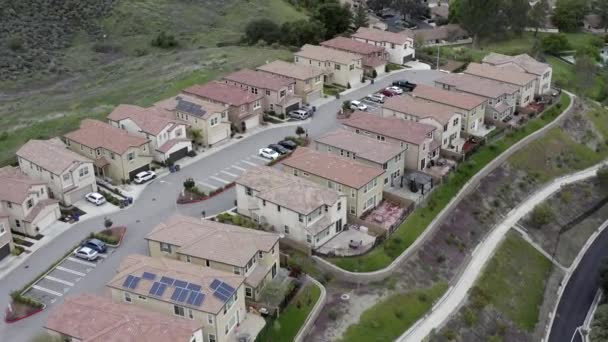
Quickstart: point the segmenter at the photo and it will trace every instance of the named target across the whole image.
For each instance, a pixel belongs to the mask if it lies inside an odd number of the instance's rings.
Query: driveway
[[[128,230],[120,248],[115,251],[113,255],[97,265],[93,273],[68,288],[67,294],[57,298],[55,305],[60,303],[66,295],[84,292],[103,294],[106,282],[113,277],[120,261],[129,254],[138,253],[147,255],[147,245],[144,238],[156,225],[175,213],[200,217],[201,211],[205,210],[207,217],[234,207],[235,192],[233,188],[205,202],[178,206],[175,201],[185,179],[191,177],[206,184],[208,179],[215,181],[214,185],[224,183],[214,178],[226,181],[241,170],[254,166],[243,162],[248,160],[253,164],[260,164],[251,157],[257,153],[259,148],[278,141],[289,135],[294,135],[295,126],[269,129],[226,148],[185,168],[181,171],[153,181],[145,188],[136,202],[132,206],[107,216],[117,225],[126,226]],[[23,286],[45,270],[54,262],[59,259],[78,242],[92,232],[104,229],[103,216],[97,217],[87,220],[85,215],[85,220],[74,225],[68,230],[35,252],[20,266],[5,276],[0,283],[0,307],[4,308],[8,305],[10,292]],[[313,138],[340,126],[336,114],[341,107],[344,100],[358,99],[387,86],[395,80],[405,78],[415,83],[430,84],[444,74],[434,71],[406,71],[389,75],[363,87],[352,90],[347,94],[320,107],[312,120],[303,126]],[[0,324],[0,341],[28,341],[41,332],[51,308],[27,319],[8,325],[3,320]]]

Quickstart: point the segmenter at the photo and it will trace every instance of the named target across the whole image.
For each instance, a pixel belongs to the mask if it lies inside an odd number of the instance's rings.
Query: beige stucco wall
[[[328,75],[333,75],[329,78],[331,83],[334,83],[344,87],[350,86],[353,87],[361,83],[363,72],[361,58],[348,64],[337,63],[332,61],[321,61],[308,58],[301,56],[296,53],[294,57],[294,62],[301,65],[310,66],[322,69],[326,71]],[[336,66],[341,69],[337,71]]]
[[[35,185],[30,187],[28,195],[22,203],[10,203],[6,201],[0,201],[0,209],[8,215],[8,220],[10,228],[17,232],[31,236],[35,236],[57,220],[61,214],[57,203],[46,205],[31,222],[23,221],[36,206],[38,202],[49,198],[48,189],[46,185]],[[28,201],[31,201],[31,207],[28,207]]]
[[[13,250],[14,246],[12,238],[11,229],[8,217],[0,217],[0,248],[5,246],[8,242],[11,251]]]
[[[406,60],[415,58],[414,42],[413,39],[407,39],[406,43],[401,45],[399,44],[393,44],[386,42],[378,41],[374,41],[358,38],[352,38],[358,41],[366,43],[377,46],[381,46],[385,48],[389,56],[389,62],[397,64],[403,64],[405,59]]]

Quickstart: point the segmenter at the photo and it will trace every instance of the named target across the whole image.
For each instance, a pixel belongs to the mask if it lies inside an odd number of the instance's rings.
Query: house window
[[[315,79],[315,83],[319,83],[321,81],[321,77],[320,76],[316,76]]]
[[[304,220],[304,216],[302,214],[298,214],[298,218],[299,222],[302,222],[303,224]]]
[[[7,205],[10,210],[12,207],[12,203],[11,202],[7,202]]]
[[[253,107],[254,110],[259,109],[261,106],[260,100],[256,100]]]
[[[160,246],[160,250],[163,252],[171,253],[171,245],[167,243],[162,243],[161,241]]]
[[[337,204],[337,211],[340,211],[341,209],[341,204],[340,200]]]
[[[393,43],[391,43],[391,49],[395,49],[395,44]]]
[[[245,296],[248,298],[252,298],[253,296],[253,292],[252,288],[248,287],[245,287]]]
[[[239,275],[241,274],[241,271],[239,267],[235,266],[233,266],[233,273]]]
[[[458,125],[459,121],[458,117],[457,119],[456,117],[453,122],[454,127],[455,126]]]
[[[186,256],[186,260],[189,264],[191,261],[191,256],[189,255]]]
[[[71,174],[67,173],[63,175],[63,180],[65,181],[69,181],[70,177],[70,175]]]
[[[6,230],[3,224],[0,224],[0,235],[3,235],[4,234]]]
[[[110,156],[113,161],[115,158],[115,157],[114,153],[110,153]]]
[[[335,70],[340,70],[340,65],[339,64],[335,64],[334,66]]]
[[[289,229],[289,228],[286,224],[284,227],[284,233],[286,234],[290,234]]]
[[[286,91],[284,90],[283,89],[280,93],[280,96],[281,98],[285,96],[286,95]]]
[[[351,189],[351,197],[354,198],[356,197],[356,191],[355,189]]]
[[[352,63],[349,67],[350,72],[351,71],[354,70],[354,66]]]
[[[242,105],[240,108],[241,113],[242,112],[245,112],[246,110],[246,105]]]
[[[132,302],[132,300],[131,296],[129,292],[124,292],[124,301],[130,303]]]
[[[258,258],[261,259],[263,258],[263,252],[262,251],[258,251]]]
[[[328,187],[329,189],[333,189],[334,187],[334,183],[332,181],[328,181]]]
[[[352,206],[350,208],[350,214],[354,214],[353,215],[355,214],[355,208],[356,207]]]
[[[146,301],[147,299],[145,296],[139,295],[138,298],[143,301]]]
[[[312,236],[309,234],[307,234],[306,238],[308,243],[312,243]]]
[[[134,152],[129,152],[127,158],[130,162],[131,161],[135,159],[135,155]]]
[[[293,175],[296,176],[298,176],[298,170],[294,169],[293,171]]]
[[[271,94],[270,90],[266,90],[265,92],[266,96],[270,96]]]
[[[341,192],[342,190],[342,185],[340,184],[337,185],[337,190]]]
[[[324,211],[327,212],[328,212],[328,206],[326,205],[324,205]]]
[[[33,201],[32,199],[28,199],[27,202],[27,208],[32,208],[33,206]]]
[[[266,200],[262,200],[263,207],[264,206],[266,206]]]
[[[226,112],[222,112],[221,114],[221,118],[224,119],[226,118]]]
[[[295,62],[299,62],[299,57],[296,56],[295,58]]]
[[[208,324],[213,324],[214,320],[214,316],[210,314],[208,314],[207,317]]]
[[[208,334],[208,336],[209,342],[217,342],[216,336],[213,334]]]
[[[178,306],[179,305],[174,305],[174,314],[178,316],[185,317],[185,312],[184,307]]]
[[[252,86],[251,91],[253,94],[258,94],[258,89],[254,87],[253,88]]]
[[[248,187],[246,189],[246,193],[248,196],[252,196],[252,189]]]
[[[281,210],[281,206],[277,205],[277,212],[280,212]]]
[[[210,267],[210,261],[209,260],[205,260],[207,261],[205,262],[207,267]]]
[[[16,218],[15,223],[17,228],[21,227],[21,224],[19,220],[17,219]]]

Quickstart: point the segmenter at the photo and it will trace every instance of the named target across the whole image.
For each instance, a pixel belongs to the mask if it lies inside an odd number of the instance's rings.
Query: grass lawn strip
[[[281,312],[278,319],[274,321],[273,326],[268,327],[257,339],[261,341],[277,342],[284,341],[293,341],[298,332],[318,300],[320,296],[321,290],[315,283],[309,282],[306,286],[301,289],[288,305],[283,312]],[[300,306],[298,309],[298,303]]]
[[[372,307],[363,313],[358,323],[349,327],[340,341],[347,342],[393,341],[417,321],[426,312],[431,309],[433,303],[444,294],[448,287],[447,283],[441,282],[429,288],[418,289],[405,293],[395,294],[390,296]]]
[[[483,146],[465,162],[461,163],[445,182],[429,195],[428,206],[416,209],[396,231],[381,245],[367,254],[360,257],[340,258],[333,258],[327,259],[337,266],[349,271],[364,272],[369,272],[381,269],[387,266],[413,243],[424,231],[431,222],[460,190],[468,180],[490,162],[513,145],[525,137],[537,131],[555,119],[570,103],[570,97],[564,94],[560,98],[560,105],[550,108],[541,115],[529,121],[527,125],[522,128],[509,133],[499,141]]]

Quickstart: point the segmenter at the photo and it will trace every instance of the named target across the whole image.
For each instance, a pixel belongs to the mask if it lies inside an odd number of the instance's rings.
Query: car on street
[[[367,111],[368,107],[360,101],[354,100],[350,102],[350,109],[355,110],[363,111]]]
[[[275,151],[281,155],[287,154],[291,151],[284,147],[278,144],[271,144],[267,147]]]
[[[273,160],[277,160],[275,159],[279,158],[279,153],[269,148],[263,148],[259,150],[259,154],[261,157]]]
[[[397,80],[392,83],[393,86],[399,87],[405,91],[413,91],[416,86],[417,85],[406,80]]]
[[[290,140],[282,140],[284,141],[280,141],[278,144],[283,147],[290,150],[295,150],[297,147],[298,146],[294,141]]]
[[[373,94],[366,96],[366,99],[373,102],[380,103],[384,103],[385,97],[386,97],[385,95],[376,93],[377,94]]]
[[[98,252],[88,247],[79,247],[79,248],[75,250],[74,255],[79,258],[90,261],[95,261],[98,257]]]
[[[308,118],[309,117],[309,113],[304,110],[298,109],[300,110],[294,110],[289,112],[288,115],[291,118],[300,120],[304,120]]]
[[[99,253],[105,253],[107,249],[107,248],[106,244],[102,241],[98,239],[88,239],[80,246],[83,247],[87,247],[96,251]]]
[[[142,184],[146,182],[155,178],[156,178],[156,173],[153,171],[141,171],[143,172],[139,172],[134,178],[134,182],[138,184]]]
[[[387,87],[385,90],[389,91],[395,94],[399,95],[403,94],[403,89],[397,86],[389,86],[391,87]]]
[[[104,204],[106,201],[105,197],[102,195],[96,192],[92,192],[85,195],[86,200],[98,206]]]

